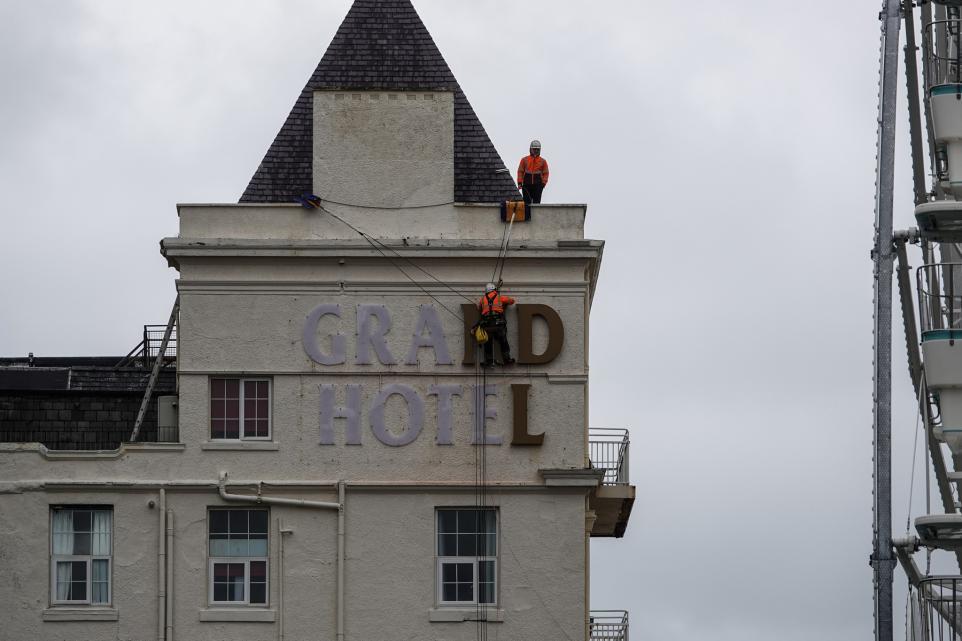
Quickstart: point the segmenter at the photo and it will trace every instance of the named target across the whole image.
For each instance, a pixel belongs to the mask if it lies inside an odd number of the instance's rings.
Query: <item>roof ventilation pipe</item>
[[[223,500],[239,502],[297,507],[313,509],[330,509],[338,511],[337,537],[337,582],[336,625],[338,641],[344,641],[344,582],[345,544],[345,481],[337,481],[338,502],[330,502],[278,497],[266,497],[262,495],[261,488],[262,482],[258,482],[258,495],[233,494],[227,491],[227,472],[220,472],[219,495]]]

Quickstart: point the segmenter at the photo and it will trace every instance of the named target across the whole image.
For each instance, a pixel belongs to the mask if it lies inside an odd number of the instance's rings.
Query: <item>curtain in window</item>
[[[69,555],[73,554],[73,510],[58,510],[53,512],[53,554],[58,555]],[[58,564],[58,577],[61,568]]]
[[[110,543],[111,521],[111,512],[104,510],[93,511],[93,524],[92,547],[91,553],[95,556],[106,556],[110,554],[111,542]]]
[[[57,562],[56,567],[56,596],[57,600],[66,600],[69,598],[72,572],[72,562]]]
[[[91,603],[108,603],[109,583],[108,575],[109,567],[109,561],[105,560],[92,560]]]

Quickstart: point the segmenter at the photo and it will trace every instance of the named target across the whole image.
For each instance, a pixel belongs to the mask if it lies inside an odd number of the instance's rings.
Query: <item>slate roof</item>
[[[503,162],[428,31],[409,0],[355,0],[316,69],[304,88],[241,198],[240,203],[291,202],[294,196],[312,191],[312,91],[336,89],[418,91],[454,91],[454,200],[458,202],[497,202],[518,197],[512,174],[506,171]]]

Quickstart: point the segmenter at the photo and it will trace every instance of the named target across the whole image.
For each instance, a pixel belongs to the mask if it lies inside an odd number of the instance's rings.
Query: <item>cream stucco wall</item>
[[[157,511],[147,503],[158,498],[156,492],[106,490],[30,492],[2,496],[4,509],[0,513],[0,555],[4,569],[0,592],[6,606],[0,636],[3,641],[81,639],[92,641],[152,639],[157,620]],[[195,641],[267,641],[275,638],[283,615],[286,640],[334,639],[336,599],[336,512],[270,507],[270,591],[267,622],[201,621],[202,614],[216,618],[207,602],[206,530],[208,508],[225,506],[214,491],[167,491],[167,507],[175,514],[174,565],[174,609],[176,638]],[[347,491],[345,638],[372,641],[402,639],[468,640],[475,637],[475,622],[432,622],[430,612],[436,608],[435,557],[435,511],[437,507],[475,505],[473,493],[375,490]],[[499,510],[499,622],[487,624],[491,640],[580,638],[583,622],[584,500],[582,491],[544,492],[492,491],[487,502]],[[114,506],[113,621],[43,621],[44,611],[49,611],[49,505],[94,504]],[[332,501],[332,492],[276,490],[267,493]],[[284,540],[284,575],[280,575],[278,520],[291,531]],[[279,581],[284,581],[284,601],[279,604]]]
[[[333,483],[347,481],[345,640],[413,639],[466,640],[475,637],[475,623],[431,621],[435,607],[434,511],[439,506],[474,506],[477,446],[470,443],[474,423],[472,393],[480,371],[462,365],[463,331],[459,305],[475,300],[492,271],[504,227],[491,207],[399,211],[395,219],[367,210],[342,210],[353,224],[381,232],[390,260],[340,223],[332,226],[324,214],[288,207],[181,207],[182,235],[163,241],[163,252],[180,273],[179,363],[180,444],[131,446],[114,453],[50,453],[34,445],[0,446],[0,602],[11,604],[0,639],[155,639],[157,608],[157,510],[147,507],[163,484],[176,522],[173,584],[176,639],[260,641],[277,638],[279,572],[277,519],[294,531],[285,540],[285,622],[288,641],[334,639],[336,548],[336,512],[271,507],[271,622],[201,621],[207,598],[206,512],[222,504],[215,487],[224,471],[241,492],[264,480],[267,495],[333,500]],[[499,623],[488,623],[489,639],[583,639],[586,605],[585,487],[547,486],[541,470],[583,470],[586,466],[588,314],[603,243],[583,239],[584,206],[565,206],[516,227],[504,270],[505,292],[525,303],[551,306],[564,323],[564,348],[552,363],[492,369],[485,377],[500,393],[488,399],[487,433],[503,442],[485,447],[488,502],[500,511]],[[55,504],[106,504],[114,506],[114,621],[44,621],[49,605],[49,509]],[[266,443],[212,443],[209,436],[209,377],[218,375],[268,377],[272,383],[272,439]],[[378,439],[370,424],[371,399],[388,385],[408,385],[424,402],[424,426],[412,443],[394,448]],[[335,419],[335,443],[320,444],[320,385],[334,385],[341,405],[349,384],[362,388],[361,445],[345,445],[345,420]],[[393,322],[384,342],[398,364],[358,363],[357,308],[366,305],[384,306]],[[328,351],[332,333],[344,336],[346,363],[325,366],[310,358],[303,344],[306,316],[319,304],[340,304],[342,318],[324,317],[310,336]],[[419,348],[416,365],[404,363],[422,306],[434,306],[452,363],[437,363],[433,349]],[[546,435],[541,447],[512,447],[512,384],[530,384],[528,432]],[[460,385],[461,396],[454,399],[451,445],[438,444],[439,405],[431,385]],[[385,423],[396,434],[408,425],[403,406],[395,396],[386,406]],[[534,323],[535,352],[546,343],[546,325]],[[515,311],[509,311],[510,340],[517,351]]]
[[[453,201],[454,188],[454,94],[449,92],[315,91],[313,95],[313,160],[314,192],[327,199],[351,204],[388,207],[431,205]]]

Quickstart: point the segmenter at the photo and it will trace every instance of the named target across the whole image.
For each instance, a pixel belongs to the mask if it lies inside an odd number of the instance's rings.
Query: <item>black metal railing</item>
[[[628,641],[629,624],[627,611],[621,610],[591,610],[589,621],[589,641]]]
[[[166,325],[144,325],[142,339],[115,367],[135,367],[139,366],[148,369],[152,366],[159,353],[167,327]],[[175,361],[177,354],[177,326],[175,322],[171,334],[164,352],[164,360],[165,364]]]
[[[589,428],[589,459],[593,468],[605,470],[602,485],[629,485],[629,434],[627,429],[619,428]]]

